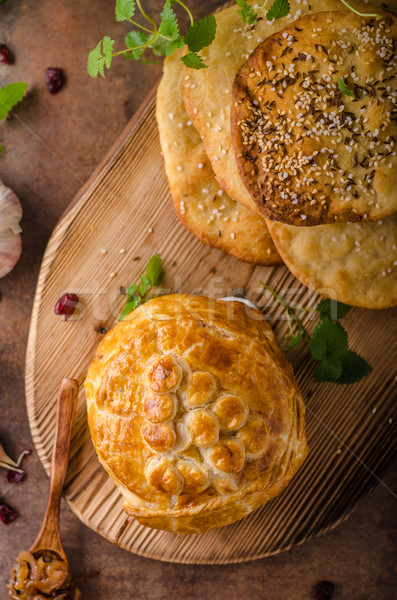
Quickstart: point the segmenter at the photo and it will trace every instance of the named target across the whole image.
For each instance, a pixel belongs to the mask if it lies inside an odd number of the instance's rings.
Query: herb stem
[[[151,34],[153,33],[152,30],[151,30],[135,21],[131,19],[128,19],[129,22],[133,25],[140,28],[145,31]]]
[[[290,334],[292,338],[294,334],[292,325],[290,312],[287,310],[286,309],[287,320],[290,333]]]
[[[262,281],[260,281],[260,284],[264,286],[263,287],[271,293],[273,297],[277,299],[284,308],[288,311],[290,308],[288,304],[281,298],[281,296],[266,284]]]
[[[382,18],[382,15],[378,14],[370,13],[363,13],[352,7],[347,1],[348,0],[340,0],[346,7],[359,16],[364,17],[373,17]]]
[[[175,2],[179,4],[187,13],[189,17],[191,26],[194,24],[194,19],[192,14],[189,8],[180,0],[175,0]]]
[[[266,7],[267,3],[268,0],[265,0],[264,4],[258,9],[257,14],[257,15],[264,11]]]
[[[142,6],[140,0],[136,0],[136,2],[141,13],[143,17],[153,25],[154,29],[154,33],[157,33],[158,28],[156,23],[152,18],[147,15]]]

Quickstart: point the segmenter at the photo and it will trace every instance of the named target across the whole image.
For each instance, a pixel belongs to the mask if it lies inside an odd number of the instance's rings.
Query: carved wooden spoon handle
[[[33,551],[46,548],[56,550],[64,556],[59,534],[59,506],[68,465],[72,425],[75,414],[78,397],[79,386],[76,380],[72,379],[62,379],[59,386],[57,401],[57,408],[55,438],[51,466],[50,489],[49,498],[45,515],[42,527],[31,550]]]

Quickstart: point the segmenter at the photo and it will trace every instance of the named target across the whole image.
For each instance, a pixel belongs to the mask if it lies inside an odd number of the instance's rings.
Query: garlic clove
[[[22,248],[22,244],[21,237],[18,233],[17,235],[12,234],[7,236],[0,236],[0,278],[5,276],[7,274],[12,270],[19,259],[21,254]]]
[[[19,223],[22,217],[22,208],[17,195],[0,181],[0,278],[4,276],[12,270],[21,255],[22,246],[20,234],[21,230]]]

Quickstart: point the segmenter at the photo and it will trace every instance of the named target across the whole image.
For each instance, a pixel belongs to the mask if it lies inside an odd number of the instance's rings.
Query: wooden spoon
[[[58,391],[55,437],[51,466],[49,498],[45,515],[41,529],[30,551],[36,557],[45,553],[54,553],[68,565],[67,559],[61,543],[59,528],[59,514],[60,502],[68,465],[72,425],[77,405],[79,385],[75,379],[61,379]]]

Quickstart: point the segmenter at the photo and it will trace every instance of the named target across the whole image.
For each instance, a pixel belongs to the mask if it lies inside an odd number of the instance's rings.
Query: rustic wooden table
[[[15,457],[24,447],[32,445],[25,410],[24,387],[24,360],[31,308],[40,261],[51,232],[60,216],[160,76],[161,64],[146,66],[122,60],[116,61],[107,80],[90,80],[85,72],[87,51],[106,33],[121,41],[125,26],[113,23],[113,0],[69,0],[8,0],[0,9],[0,43],[6,43],[13,51],[16,61],[11,68],[0,64],[0,85],[24,79],[29,85],[29,95],[18,108],[17,116],[0,125],[0,143],[5,149],[0,161],[0,177],[19,194],[23,205],[23,255],[14,271],[0,281],[0,359],[1,403],[0,438],[8,453]],[[222,567],[184,566],[162,563],[131,555],[107,542],[81,524],[65,505],[62,512],[62,535],[74,574],[83,576],[80,585],[84,599],[139,599],[162,600],[167,598],[216,599],[226,597],[230,599],[309,600],[311,587],[320,580],[329,579],[336,584],[335,600],[392,600],[397,597],[396,536],[397,460],[385,474],[379,474],[382,481],[370,495],[361,501],[349,519],[336,529],[287,553],[252,563]],[[20,518],[8,526],[0,526],[0,598],[6,597],[5,587],[14,558],[19,551],[30,546],[36,534],[45,509],[48,479],[34,452],[27,460],[28,476],[25,482],[11,487],[7,484],[4,472],[0,472],[0,497],[20,512]],[[67,85],[58,96],[49,96],[45,85],[45,69],[50,66],[61,66],[67,74]],[[204,14],[221,3],[208,0],[195,7],[196,15]],[[160,8],[162,1],[152,0],[147,4],[155,11]]]

